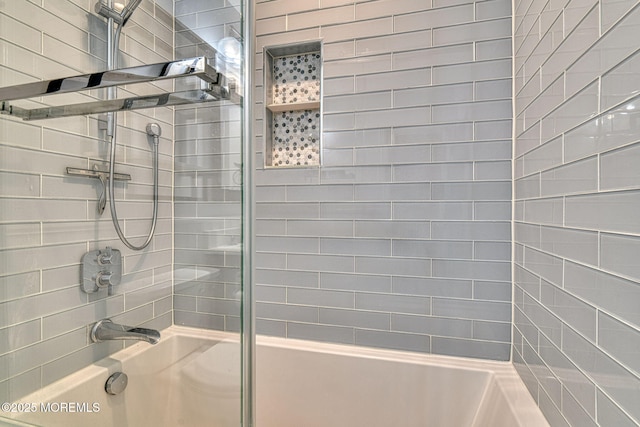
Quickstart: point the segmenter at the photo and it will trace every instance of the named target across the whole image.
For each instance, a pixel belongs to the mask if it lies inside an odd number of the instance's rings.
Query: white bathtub
[[[482,361],[264,337],[257,337],[256,427],[467,427],[542,427],[548,425],[511,365],[507,363]],[[160,343],[154,346],[141,342],[20,400],[32,406],[34,413],[12,413],[14,419],[45,426],[121,426],[142,427],[146,426],[239,427],[240,399],[240,349],[236,338],[228,334],[180,327],[172,327],[163,331]],[[125,372],[129,378],[127,390],[112,397],[104,391],[104,384],[110,374],[119,371]]]

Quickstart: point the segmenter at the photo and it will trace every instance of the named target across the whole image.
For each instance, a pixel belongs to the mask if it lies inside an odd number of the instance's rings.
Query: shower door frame
[[[254,191],[254,173],[255,145],[253,141],[253,80],[255,41],[254,0],[242,0],[243,73],[242,126],[242,214],[243,218],[242,225],[242,294],[242,360],[241,409],[242,407],[241,421],[242,427],[255,427],[255,406],[256,402],[255,387],[256,368],[255,357],[255,309],[254,286],[255,271],[254,262],[254,226],[255,214]]]

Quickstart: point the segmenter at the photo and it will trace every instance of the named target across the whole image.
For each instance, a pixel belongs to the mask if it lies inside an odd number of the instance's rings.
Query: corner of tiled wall
[[[526,0],[515,2],[515,165],[514,354],[514,364],[552,426],[636,426],[640,424],[640,367],[637,356],[640,345],[640,320],[637,307],[640,300],[640,272],[637,256],[640,252],[640,224],[637,213],[640,208],[640,154],[639,133],[640,54],[636,35],[640,27],[640,7],[636,1],[576,0],[561,3]]]

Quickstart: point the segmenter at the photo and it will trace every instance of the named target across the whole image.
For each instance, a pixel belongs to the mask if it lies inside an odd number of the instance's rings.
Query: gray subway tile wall
[[[65,176],[65,167],[90,168],[95,164],[104,167],[109,145],[99,128],[97,115],[28,122],[5,116],[0,117],[0,187],[1,259],[0,284],[0,340],[4,345],[0,359],[0,399],[12,401],[123,348],[123,342],[90,344],[87,326],[106,316],[125,324],[141,324],[161,329],[172,324],[171,287],[172,217],[172,157],[173,111],[167,107],[153,110],[120,113],[118,134],[119,144],[116,171],[131,174],[133,179],[127,186],[117,184],[116,195],[121,224],[135,244],[146,235],[151,217],[152,155],[144,128],[149,121],[159,122],[164,131],[160,143],[160,195],[159,218],[154,241],[142,256],[125,248],[117,238],[107,209],[101,218],[96,212],[98,188],[93,181]],[[3,54],[0,70],[0,87],[99,71],[106,68],[106,27],[103,19],[93,13],[93,4],[61,0],[49,3],[22,1],[4,2],[0,7],[0,44]],[[153,0],[141,4],[122,33],[120,65],[127,66],[158,62],[173,58],[173,23]],[[122,283],[109,294],[105,291],[89,295],[81,291],[79,275],[82,255],[89,250],[102,249],[108,245],[123,251],[123,270]],[[166,83],[152,88],[145,84],[118,89],[120,97],[166,90]],[[56,102],[88,102],[104,95],[103,93],[71,94]],[[16,101],[16,105],[34,105]]]
[[[508,360],[510,356],[511,162],[511,2],[500,0],[434,5],[420,0],[303,2],[285,1],[256,1],[257,33],[257,82],[261,82],[262,47],[321,39],[323,43],[323,164],[318,168],[278,170],[258,168],[256,172],[257,260],[257,327],[259,333],[377,347]],[[257,119],[257,164],[262,166],[263,124]],[[257,89],[257,110],[264,109],[261,83]]]
[[[639,56],[635,33],[640,27],[640,8],[637,1],[601,1],[579,0],[543,8],[545,2],[524,0],[514,2],[515,124],[514,299],[513,362],[552,426],[577,425],[623,426],[640,424],[640,413],[637,406],[640,375],[636,361],[639,347],[640,323],[637,313],[640,273],[637,256],[640,252],[637,191],[640,187],[637,171],[638,153],[637,94],[640,88],[636,70],[631,71]]]

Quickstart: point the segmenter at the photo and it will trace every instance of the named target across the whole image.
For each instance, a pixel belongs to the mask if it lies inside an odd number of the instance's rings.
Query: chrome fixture
[[[67,175],[98,179],[101,183],[100,192],[98,199],[97,212],[101,215],[104,211],[106,205],[107,183],[109,179],[109,171],[103,171],[99,169],[98,165],[94,165],[93,169],[82,169],[67,167],[66,170]],[[131,180],[131,176],[128,174],[115,173],[112,178],[117,181],[127,181]]]
[[[108,19],[113,19],[115,24],[121,25],[125,25],[128,20],[131,16],[136,8],[138,7],[142,0],[130,0],[126,6],[124,6],[120,3],[115,3],[114,7],[111,7],[102,1],[97,2],[94,9],[96,13]]]
[[[122,260],[120,251],[107,246],[106,249],[87,252],[82,258],[81,272],[82,286],[83,291],[87,293],[94,293],[113,285],[117,285],[120,283],[122,274]]]
[[[0,88],[0,113],[14,116],[27,120],[54,118],[118,111],[130,110],[206,102],[230,98],[230,92],[224,77],[211,66],[208,57],[195,57],[186,59],[112,70],[57,79],[23,84]],[[199,77],[202,81],[202,87],[198,89],[169,93],[120,99],[115,99],[68,105],[28,109],[11,105],[8,101],[93,89],[110,88],[121,85],[150,82],[181,77]]]
[[[157,145],[159,142],[159,138],[161,135],[161,128],[159,124],[155,123],[148,123],[146,127],[146,133],[154,138],[154,143]]]
[[[108,394],[112,395],[116,395],[122,393],[128,385],[128,377],[125,373],[121,372],[117,372],[109,376],[105,384],[105,390]]]
[[[119,238],[131,250],[142,250],[149,245],[153,237],[157,221],[158,205],[158,177],[159,173],[158,152],[158,137],[154,137],[153,152],[153,174],[154,178],[152,223],[148,234],[144,242],[140,245],[135,245],[128,240],[121,228],[118,220],[115,197],[115,171],[117,136],[117,110],[107,113],[106,137],[110,145],[109,168],[109,204],[113,224]],[[119,42],[122,30],[141,0],[130,0],[126,6],[122,6],[120,14],[113,8],[115,0],[107,0],[107,6],[104,5],[103,0],[99,0],[99,4],[96,7],[96,12],[107,18],[107,69],[112,70],[118,67]],[[117,98],[116,93],[117,87],[113,86],[107,89],[107,97],[110,101]]]
[[[135,340],[144,341],[154,345],[160,341],[160,334],[157,330],[144,328],[125,326],[114,323],[109,319],[103,319],[94,324],[91,330],[90,337],[93,342],[101,342],[111,340]]]

